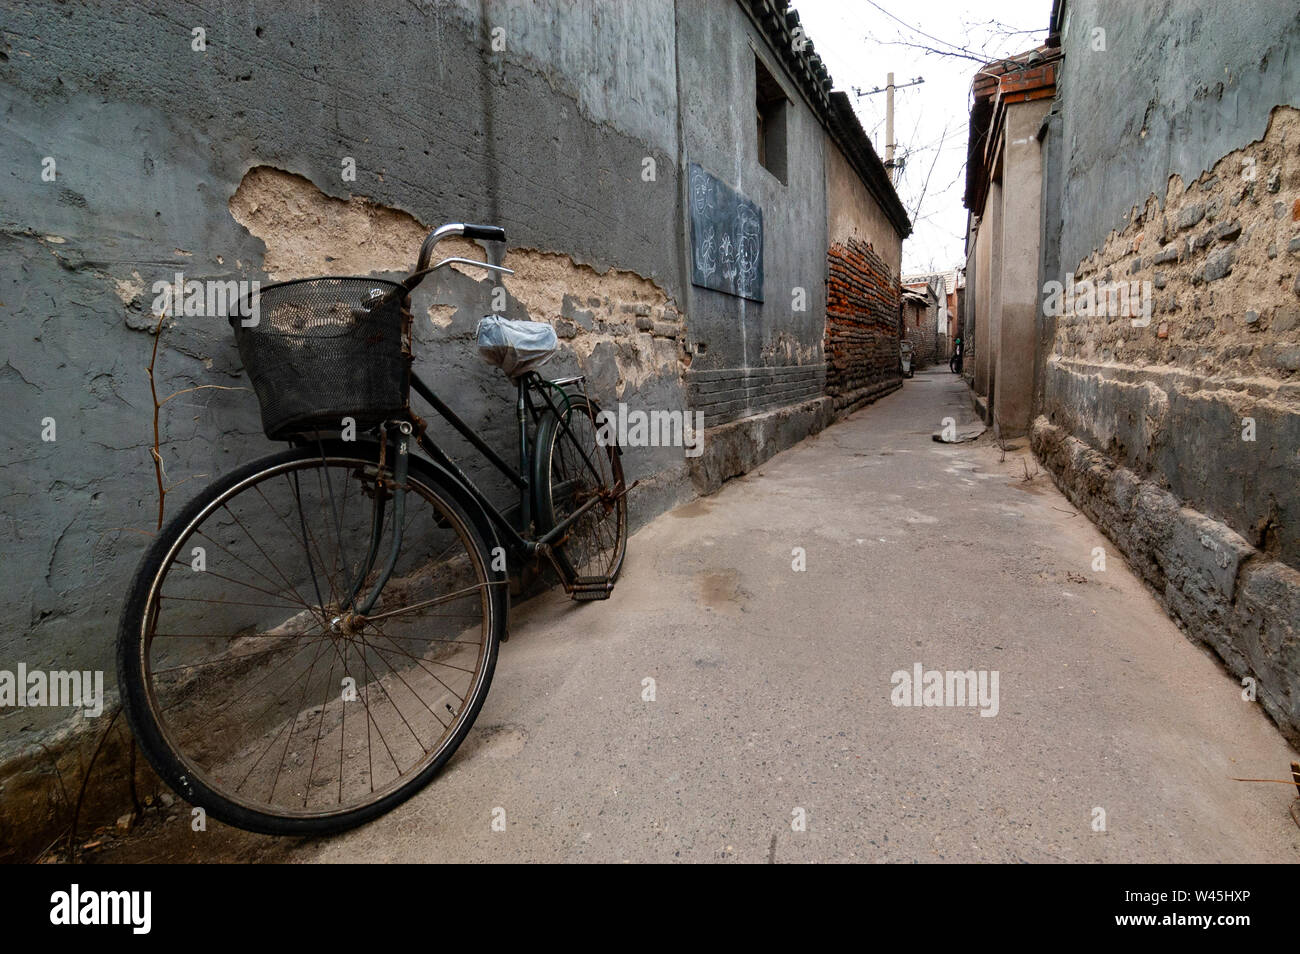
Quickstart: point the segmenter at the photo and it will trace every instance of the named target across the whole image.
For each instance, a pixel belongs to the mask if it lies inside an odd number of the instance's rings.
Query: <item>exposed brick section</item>
[[[898,277],[868,243],[850,238],[847,243],[832,245],[828,255],[827,319],[824,350],[826,357],[826,394],[833,398],[836,412],[851,407],[900,382],[898,324],[901,290]]]
[[[1013,94],[1026,94],[1013,97],[1017,102],[1026,99],[1040,98],[1032,94],[1043,91],[1050,96],[1054,91],[1057,64],[1053,62],[1036,68],[1006,73],[999,78],[999,90],[1004,98],[1011,98]]]
[[[705,427],[712,427],[779,408],[799,404],[822,396],[825,376],[824,365],[776,366],[686,371],[685,380],[691,408],[703,412]]]
[[[924,305],[914,299],[907,299],[904,305],[904,338],[913,344],[913,366],[918,370],[939,362],[943,358],[939,353],[937,331],[937,306],[932,302],[928,305]]]

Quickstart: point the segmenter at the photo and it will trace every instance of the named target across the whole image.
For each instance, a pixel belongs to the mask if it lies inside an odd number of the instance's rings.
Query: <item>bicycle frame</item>
[[[508,547],[518,555],[532,557],[561,539],[570,526],[600,501],[594,496],[540,538],[525,537],[540,501],[534,497],[536,490],[531,477],[533,464],[527,431],[529,417],[535,424],[547,410],[556,415],[569,434],[567,414],[562,414],[547,392],[548,387],[562,388],[566,385],[582,381],[582,375],[549,383],[533,372],[520,377],[517,382],[516,416],[518,429],[519,469],[511,467],[416,374],[412,372],[411,381],[412,390],[433,407],[436,412],[484,456],[492,465],[518,488],[520,518],[518,527],[491,502],[448,454],[421,430],[417,436],[417,444],[426,454],[455,477],[471,494],[502,533]],[[535,391],[545,403],[546,408],[534,408],[531,401]],[[595,471],[595,466],[583,451],[583,456],[588,467]]]
[[[550,382],[531,371],[517,378],[516,414],[518,429],[519,469],[515,470],[445,403],[413,370],[409,386],[519,490],[518,526],[499,510],[450,456],[427,436],[425,422],[407,406],[405,418],[397,422],[396,458],[393,469],[394,532],[389,557],[370,594],[358,604],[360,589],[377,560],[383,524],[384,494],[376,493],[369,552],[343,606],[345,614],[352,605],[363,618],[373,607],[396,566],[401,543],[411,436],[422,450],[462,485],[500,532],[510,553],[518,558],[550,557],[567,589],[577,582],[551,554],[551,546],[563,541],[570,527],[603,500],[596,494],[540,537],[529,536],[534,517],[541,503],[532,476],[534,465],[528,439],[528,418],[536,425],[547,411],[556,415],[564,434],[573,437],[569,424],[566,386],[585,381],[581,375]],[[422,243],[415,270],[391,294],[404,293],[404,307],[409,310],[409,294],[425,276],[449,264],[467,264],[510,275],[513,271],[498,265],[457,257],[447,258],[434,265],[428,265],[434,247],[443,239],[456,234],[491,241],[504,241],[504,232],[497,228],[450,223],[433,231]],[[587,467],[600,483],[599,471],[579,441],[572,439]],[[553,388],[565,396],[565,413],[561,413],[549,392]],[[381,466],[389,437],[387,429],[381,429],[380,460]],[[539,395],[546,407],[533,407],[533,394]]]
[[[516,417],[518,426],[519,470],[513,468],[444,402],[414,371],[411,376],[411,388],[419,395],[519,490],[518,525],[499,509],[450,456],[425,434],[425,421],[408,408],[407,418],[397,422],[396,458],[393,467],[394,532],[388,559],[369,595],[358,602],[361,587],[377,560],[384,519],[384,494],[376,494],[369,551],[342,606],[341,625],[352,607],[363,618],[372,610],[395,567],[401,547],[407,473],[412,435],[420,449],[450,474],[470,494],[501,533],[507,548],[517,560],[551,555],[549,547],[563,540],[569,528],[592,508],[602,503],[600,496],[593,496],[539,538],[528,536],[534,515],[541,502],[535,495],[538,489],[531,476],[534,462],[528,439],[528,421],[536,424],[547,411],[556,415],[565,433],[570,434],[567,412],[563,413],[546,391],[583,381],[583,375],[549,382],[532,372],[517,379]],[[579,443],[574,441],[588,468],[599,478],[599,471]],[[560,564],[552,559],[567,588],[575,582]],[[381,433],[381,465],[388,442],[388,433]],[[538,394],[546,407],[534,407],[532,395]]]

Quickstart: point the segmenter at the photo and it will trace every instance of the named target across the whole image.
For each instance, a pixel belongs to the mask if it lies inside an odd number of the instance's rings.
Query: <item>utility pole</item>
[[[892,184],[897,180],[897,168],[895,160],[896,144],[894,138],[894,90],[924,83],[923,77],[917,77],[906,83],[895,85],[893,72],[888,72],[886,86],[868,90],[852,87],[853,94],[859,98],[884,91],[886,95],[886,147],[885,166]]]
[[[887,76],[886,91],[886,160],[885,164],[892,184],[895,180],[895,165],[894,160],[895,152],[894,129],[894,95],[895,89],[893,72],[889,72]]]

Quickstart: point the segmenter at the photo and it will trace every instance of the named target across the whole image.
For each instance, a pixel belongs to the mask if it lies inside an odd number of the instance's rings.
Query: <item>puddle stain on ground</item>
[[[743,611],[743,594],[739,585],[739,574],[734,570],[711,571],[699,574],[697,578],[699,582],[699,601],[709,608],[727,612]]]
[[[1049,492],[1049,487],[1036,478],[1027,481],[1022,478],[1007,484],[1009,486],[1037,496],[1043,496]]]
[[[480,754],[492,759],[507,759],[517,755],[524,749],[527,739],[527,732],[521,725],[507,724],[500,724],[489,726],[476,726],[458,752],[458,761],[465,762],[467,756],[476,756]]]
[[[709,498],[701,497],[670,512],[673,517],[684,518],[694,518],[706,515],[712,511],[712,504]]]

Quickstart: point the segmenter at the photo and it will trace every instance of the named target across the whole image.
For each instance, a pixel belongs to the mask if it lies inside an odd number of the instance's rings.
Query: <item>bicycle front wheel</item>
[[[377,816],[420,790],[453,754],[474,722],[488,691],[507,614],[504,575],[491,571],[490,534],[449,477],[412,457],[398,564],[363,623],[348,614],[375,583],[390,552],[395,520],[391,467],[379,468],[377,446],[335,444],[287,451],[241,468],[206,489],[172,520],[147,551],[128,596],[118,639],[119,680],[126,714],[146,756],[165,781],[184,798],[231,825],[271,834],[321,833],[350,827]]]

